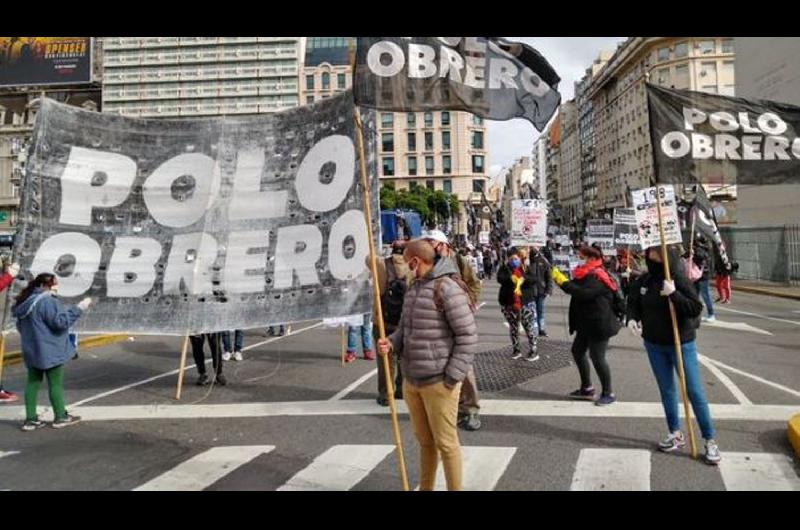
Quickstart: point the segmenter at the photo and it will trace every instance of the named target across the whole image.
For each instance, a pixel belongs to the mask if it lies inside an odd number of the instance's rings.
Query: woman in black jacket
[[[668,282],[665,278],[663,260],[660,248],[654,247],[646,251],[648,272],[632,283],[627,307],[628,327],[634,335],[642,337],[661,397],[669,433],[657,445],[661,451],[670,452],[685,446],[685,441],[680,426],[677,389],[674,374],[677,368],[673,331],[668,300],[672,301],[675,309],[681,346],[685,379],[688,397],[706,443],[705,461],[710,464],[718,464],[721,459],[719,449],[714,439],[715,431],[704,391],[697,359],[696,330],[699,326],[703,306],[693,285],[675,265],[679,262],[677,253],[670,252],[670,268],[673,280]]]
[[[539,359],[538,350],[538,340],[534,330],[536,315],[536,278],[533,270],[525,265],[526,254],[523,249],[511,248],[508,252],[508,260],[497,269],[497,280],[500,285],[498,300],[502,312],[508,324],[510,336],[513,348],[512,359],[518,359],[522,358],[519,342],[519,327],[520,321],[528,338],[529,350],[526,360],[535,361]]]
[[[583,245],[578,253],[584,264],[577,267],[573,272],[571,282],[557,268],[553,266],[553,278],[562,290],[571,296],[569,311],[569,334],[576,333],[572,348],[573,356],[579,371],[581,388],[569,394],[571,398],[593,400],[596,392],[592,385],[587,349],[602,386],[602,394],[594,403],[601,406],[613,403],[616,399],[612,389],[610,369],[605,357],[609,339],[617,334],[621,325],[613,310],[614,294],[619,288],[603,268],[602,253],[599,249]]]

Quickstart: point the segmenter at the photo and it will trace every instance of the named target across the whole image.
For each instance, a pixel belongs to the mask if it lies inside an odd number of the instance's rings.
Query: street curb
[[[800,414],[797,414],[790,419],[788,423],[788,437],[790,442],[794,449],[796,455],[800,458]]]
[[[91,336],[85,339],[79,339],[79,352],[85,349],[95,348],[127,340],[129,335],[112,334],[114,335],[101,335]],[[13,351],[5,354],[3,364],[4,366],[18,363],[22,357],[22,351]]]
[[[738,291],[769,296],[795,300],[800,300],[800,295],[797,295],[779,292],[768,289],[759,288],[751,287],[740,287],[736,286],[732,288],[734,291]]]

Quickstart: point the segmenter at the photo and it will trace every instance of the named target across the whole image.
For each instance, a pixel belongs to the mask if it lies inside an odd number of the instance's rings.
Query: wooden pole
[[[341,325],[341,362],[343,367],[345,366],[346,344],[345,332],[346,324]]]
[[[695,234],[696,210],[694,204],[691,208],[692,221],[691,219],[689,250],[689,259],[691,259],[693,254],[693,246]]]
[[[677,324],[677,318],[675,308],[671,299],[668,299],[668,303],[672,326],[679,379],[681,395],[683,401],[690,443],[691,455],[693,459],[697,457],[697,450],[692,423],[687,393],[680,336]],[[660,187],[656,185],[656,202],[659,221],[659,228],[662,256],[666,282],[672,280],[667,249],[665,240],[660,195]]]
[[[4,361],[6,345],[6,333],[3,329],[0,333],[0,383],[2,382],[2,378],[4,366]]]
[[[184,338],[180,360],[180,365],[175,399],[180,401],[184,375],[189,338],[188,332]]]

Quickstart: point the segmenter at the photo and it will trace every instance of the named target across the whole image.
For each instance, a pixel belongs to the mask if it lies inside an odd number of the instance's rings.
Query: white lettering
[[[64,297],[74,297],[85,293],[91,286],[101,261],[101,247],[96,241],[86,234],[73,232],[64,232],[49,237],[41,245],[37,251],[31,266],[31,273],[35,276],[41,273],[52,273],[58,275],[59,294]]]
[[[265,285],[264,278],[267,260],[266,255],[269,243],[269,232],[262,230],[257,231],[231,232],[228,238],[226,249],[226,255],[224,279],[224,289],[230,293],[244,293],[265,291]]]
[[[781,135],[786,131],[788,127],[786,123],[776,114],[767,112],[759,116],[757,120],[758,127],[766,134],[775,135]]]
[[[715,112],[710,115],[709,120],[710,124],[716,129],[722,132],[729,132],[737,130],[739,126],[734,116],[727,112]]]
[[[331,228],[328,243],[329,265],[332,276],[340,280],[352,280],[366,271],[365,258],[369,252],[369,244],[367,236],[367,227],[363,212],[358,210],[349,210],[337,219]],[[354,249],[344,249],[347,237],[352,237]]]
[[[471,87],[481,89],[485,88],[485,65],[486,61],[485,56],[483,57],[468,56],[465,58],[466,64],[466,69],[464,77],[464,84]]]
[[[519,87],[513,78],[519,73],[517,68],[512,61],[501,58],[493,58],[489,64],[489,70],[488,89],[496,89],[504,87],[516,89]]]
[[[434,48],[428,45],[409,43],[408,48],[409,61],[408,76],[411,78],[426,78],[433,77],[436,73],[437,68],[435,59],[436,55]]]
[[[367,54],[367,63],[370,70],[376,75],[383,77],[391,77],[399,73],[403,68],[405,64],[405,57],[402,49],[396,44],[390,41],[381,41],[371,46]],[[386,65],[382,64],[381,59],[384,55],[388,55],[391,59],[390,63]]]
[[[183,283],[185,290],[192,294],[210,294],[213,288],[212,279],[213,266],[217,258],[218,249],[217,242],[214,238],[204,233],[191,233],[174,236],[163,281],[163,294],[181,294],[181,284]]]
[[[274,280],[273,284],[275,289],[281,289],[292,288],[294,281],[294,274],[296,273],[300,285],[306,285],[320,283],[315,263],[320,259],[322,250],[322,234],[318,227],[311,225],[297,225],[278,228],[275,257]]]
[[[738,117],[739,115],[739,122],[744,133],[760,133],[759,129],[756,128],[751,125],[750,122],[749,116],[747,112],[739,112]]]
[[[742,154],[744,160],[761,160],[760,149],[760,145],[762,138],[761,136],[745,135],[741,138],[742,144]]]
[[[229,219],[233,220],[252,219],[265,219],[285,216],[288,190],[268,191],[261,191],[261,184],[262,174],[265,162],[265,155],[263,150],[252,150],[240,151],[237,156],[237,164],[232,197],[229,209]]]
[[[355,158],[354,147],[350,138],[343,135],[333,135],[325,138],[313,146],[305,156],[298,170],[295,182],[296,191],[299,201],[305,208],[319,212],[327,212],[333,210],[344,200],[353,184],[355,169]]]
[[[440,64],[441,62],[439,77],[442,78],[446,76],[449,71],[449,80],[460,83],[462,82],[460,71],[464,66],[463,58],[455,51],[448,48],[441,47]]]
[[[114,250],[110,260],[106,277],[107,293],[108,297],[134,298],[146,295],[153,287],[156,277],[155,266],[162,254],[162,245],[153,238],[119,237],[115,241]]]
[[[687,136],[683,133],[676,131],[665,134],[662,138],[660,144],[662,152],[671,158],[680,158],[686,155],[691,149],[691,144]]]
[[[535,96],[542,97],[547,94],[550,89],[549,85],[540,79],[533,71],[526,67],[522,71],[520,75],[520,79],[525,90]]]
[[[715,136],[715,158],[722,160],[726,159],[733,160],[739,160],[740,156],[737,150],[740,145],[739,141],[734,135],[720,134]]]
[[[790,155],[786,152],[789,148],[789,141],[786,137],[771,136],[767,136],[764,141],[764,145],[763,160],[790,160]]]
[[[176,228],[189,226],[201,219],[212,202],[216,198],[219,186],[219,176],[218,167],[214,159],[204,154],[196,153],[186,153],[174,157],[161,164],[147,179],[143,187],[143,198],[152,217],[160,224]]]
[[[694,125],[701,124],[706,120],[707,116],[705,113],[697,109],[683,107],[684,127],[686,130],[693,131],[694,129]]]
[[[691,137],[692,139],[692,158],[697,159],[706,159],[714,156],[714,151],[712,147],[712,141],[710,136],[696,133],[692,133]]]

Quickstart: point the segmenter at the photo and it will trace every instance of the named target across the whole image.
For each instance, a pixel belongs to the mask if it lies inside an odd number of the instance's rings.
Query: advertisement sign
[[[83,84],[91,83],[92,65],[92,37],[0,37],[0,87]]]

